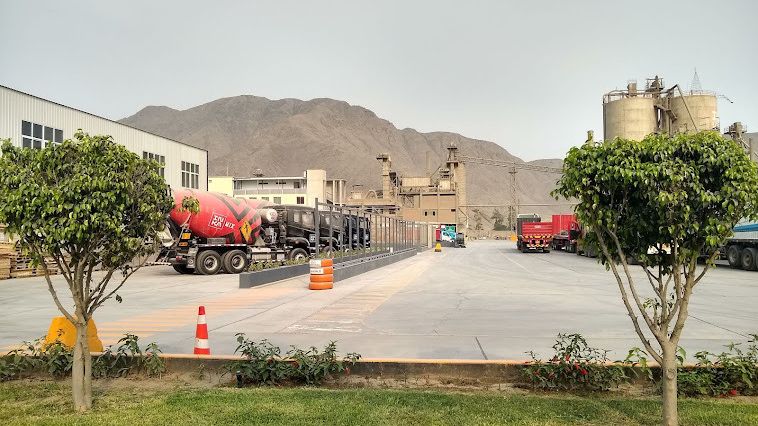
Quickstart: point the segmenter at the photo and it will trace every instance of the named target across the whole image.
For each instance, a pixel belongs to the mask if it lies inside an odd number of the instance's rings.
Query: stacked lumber
[[[6,279],[10,278],[11,266],[11,257],[15,257],[16,253],[14,244],[6,242],[0,242],[0,279]]]
[[[10,259],[10,278],[18,278],[38,276],[44,276],[44,268],[40,265],[36,267],[33,267],[31,258],[16,250]],[[54,275],[59,273],[57,266],[53,260],[49,258],[45,258],[45,263],[50,274]]]
[[[16,248],[16,244],[12,242],[0,242],[0,279],[17,278],[39,276],[44,276],[44,268],[40,265],[36,267],[32,266],[31,258],[26,255]],[[45,262],[51,275],[58,274],[59,272],[56,264],[52,258],[46,258]]]

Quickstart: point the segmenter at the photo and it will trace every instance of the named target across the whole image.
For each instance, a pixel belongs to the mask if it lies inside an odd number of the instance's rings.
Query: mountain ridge
[[[261,169],[266,176],[299,175],[306,169],[325,168],[328,177],[346,179],[349,185],[362,185],[366,189],[380,186],[380,167],[375,157],[380,153],[389,153],[395,171],[404,176],[422,176],[432,172],[446,159],[448,146],[454,142],[462,155],[512,162],[560,167],[562,159],[542,159],[525,162],[494,142],[469,138],[456,133],[442,131],[420,132],[412,128],[400,129],[368,108],[329,98],[300,99],[286,98],[273,100],[252,94],[221,98],[182,110],[162,105],[147,106],[118,122],[208,150],[210,175],[251,176],[254,169]],[[466,165],[468,202],[473,204],[505,206],[511,203],[509,174],[505,168],[470,163]],[[517,196],[521,204],[548,204],[555,201],[549,195],[558,175],[521,169],[517,176]]]

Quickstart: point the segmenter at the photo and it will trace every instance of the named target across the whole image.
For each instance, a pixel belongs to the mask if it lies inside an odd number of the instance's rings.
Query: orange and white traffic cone
[[[195,341],[194,354],[201,355],[210,355],[210,350],[208,336],[208,331],[205,314],[205,310],[204,306],[200,306],[198,312],[198,317],[196,331],[196,337]]]

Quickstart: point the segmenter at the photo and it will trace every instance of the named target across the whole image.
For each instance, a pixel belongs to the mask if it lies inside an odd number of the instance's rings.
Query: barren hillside
[[[257,167],[270,176],[299,174],[307,168],[324,168],[329,176],[347,179],[348,185],[361,184],[371,187],[378,187],[380,168],[375,156],[379,153],[390,153],[395,170],[404,175],[424,175],[428,156],[432,171],[445,159],[447,146],[453,141],[464,155],[500,160],[523,162],[493,142],[470,139],[458,134],[442,132],[421,133],[411,129],[399,129],[368,109],[332,99],[316,99],[305,101],[294,99],[271,100],[254,96],[238,96],[220,99],[182,111],[163,106],[148,106],[132,116],[122,119],[122,123],[209,150],[210,175],[224,175],[249,176]],[[509,176],[506,168],[469,164],[467,168],[469,204],[509,204],[510,198]],[[517,180],[519,202],[526,204],[554,203],[549,194],[558,175],[529,171],[519,171]],[[549,159],[531,163],[560,168],[561,160]]]

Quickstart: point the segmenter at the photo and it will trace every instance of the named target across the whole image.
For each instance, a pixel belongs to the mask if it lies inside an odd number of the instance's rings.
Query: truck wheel
[[[211,250],[204,250],[197,255],[196,262],[196,268],[199,273],[203,275],[214,275],[220,271],[222,265],[221,261],[221,257],[218,252]]]
[[[175,269],[175,271],[181,274],[190,274],[194,273],[194,270],[189,268],[185,265],[181,264],[175,264],[171,266]]]
[[[742,267],[744,270],[753,271],[758,270],[758,249],[750,247],[743,250],[741,256],[742,263]]]
[[[741,268],[742,264],[742,250],[736,245],[730,245],[727,249],[727,259],[730,267],[735,268]]]
[[[300,248],[296,248],[289,252],[289,259],[292,260],[300,260],[305,259],[309,257],[308,252],[304,249]]]
[[[246,254],[240,250],[233,250],[225,253],[222,257],[222,263],[224,270],[228,273],[234,274],[238,274],[244,272],[248,266],[248,262]]]

